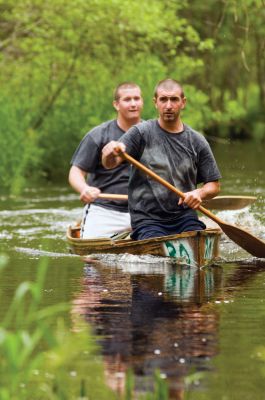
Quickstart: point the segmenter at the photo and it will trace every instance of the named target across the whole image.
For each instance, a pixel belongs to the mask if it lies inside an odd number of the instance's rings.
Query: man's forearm
[[[197,190],[199,190],[201,199],[204,200],[210,199],[216,196],[217,196],[220,191],[220,185],[219,181],[212,181],[214,182],[209,182],[205,184],[200,188]]]
[[[210,199],[214,197],[219,193],[220,189],[220,185],[218,181],[213,181],[215,182],[209,182],[203,185],[202,187],[189,192],[184,193],[184,199],[180,198],[178,204],[180,205],[184,203],[190,207],[190,208],[197,209],[201,204],[203,200],[205,200]]]
[[[69,173],[69,182],[73,189],[79,193],[81,193],[86,185],[86,172],[82,170],[75,166],[72,166]]]
[[[72,166],[69,173],[69,182],[73,189],[80,193],[80,200],[84,202],[85,203],[89,203],[93,202],[97,198],[100,193],[100,189],[95,187],[90,186],[86,183],[86,179],[87,173],[79,168],[75,166]]]

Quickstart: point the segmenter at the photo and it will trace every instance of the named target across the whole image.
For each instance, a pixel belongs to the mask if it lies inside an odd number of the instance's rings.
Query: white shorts
[[[93,238],[98,237],[109,237],[117,233],[131,230],[130,218],[130,214],[109,209],[105,208],[92,204],[84,206],[83,215],[81,227],[81,237],[85,239]]]

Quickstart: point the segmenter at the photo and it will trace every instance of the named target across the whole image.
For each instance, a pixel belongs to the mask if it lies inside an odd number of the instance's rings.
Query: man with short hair
[[[81,233],[82,238],[109,237],[115,233],[131,229],[130,222],[130,216],[128,212],[128,202],[123,200],[112,200],[99,198],[100,193],[127,194],[128,188],[129,166],[126,164],[122,164],[111,170],[106,170],[101,163],[101,151],[106,144],[111,141],[117,141],[131,126],[140,122],[140,117],[143,105],[143,101],[140,88],[137,84],[130,82],[124,82],[117,86],[114,92],[114,96],[113,105],[117,112],[117,118],[106,122],[96,127],[86,134],[76,150],[71,161],[71,166],[69,174],[69,183],[76,191],[80,193],[80,199],[86,204],[84,208]],[[89,173],[89,180],[86,179]]]
[[[201,230],[206,228],[204,223],[199,220],[195,210],[199,207],[202,201],[216,196],[220,189],[219,180],[221,176],[209,145],[203,136],[182,122],[180,115],[186,104],[186,99],[182,86],[176,81],[172,79],[166,79],[159,82],[155,89],[154,103],[159,115],[158,119],[145,121],[133,127],[116,142],[111,142],[103,148],[103,165],[107,168],[112,168],[122,164],[123,160],[119,153],[125,151],[183,192],[185,196],[184,201],[175,194],[133,166],[129,185],[129,207],[133,232],[131,237],[137,240],[180,233],[186,231]],[[198,183],[204,183],[201,187],[197,188]]]

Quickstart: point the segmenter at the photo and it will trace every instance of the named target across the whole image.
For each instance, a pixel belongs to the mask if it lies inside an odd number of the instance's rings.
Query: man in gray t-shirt
[[[128,164],[122,164],[111,170],[106,170],[103,166],[101,160],[101,152],[103,147],[110,141],[117,141],[131,126],[140,122],[140,116],[143,104],[140,87],[134,83],[126,82],[121,84],[115,89],[113,105],[117,112],[117,119],[105,122],[87,133],[77,148],[71,160],[71,168],[69,174],[69,180],[70,184],[76,191],[80,193],[80,199],[86,204],[84,208],[82,224],[82,238],[109,237],[115,233],[130,229],[130,216],[128,210],[128,202],[123,200],[114,200],[110,198],[101,198],[99,194],[127,194],[128,190],[129,167]]]
[[[113,168],[122,163],[122,159],[114,148],[118,147],[122,151],[127,151],[130,155],[155,172],[160,176],[185,193],[185,200],[180,199],[166,188],[137,169],[133,168],[129,183],[129,207],[133,232],[132,239],[143,239],[188,231],[205,229],[205,225],[198,219],[196,210],[203,200],[212,198],[217,195],[220,189],[219,180],[221,176],[209,145],[203,136],[182,122],[180,116],[181,110],[185,108],[186,100],[181,86],[176,80],[167,79],[160,82],[156,87],[154,101],[159,114],[158,120],[149,120],[132,127],[120,138],[119,142],[111,142],[103,148],[103,165],[107,168]],[[202,187],[196,188],[202,182]]]

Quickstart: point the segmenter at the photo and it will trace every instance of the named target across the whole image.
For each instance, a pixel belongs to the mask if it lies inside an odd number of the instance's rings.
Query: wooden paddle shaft
[[[128,200],[128,196],[126,195],[118,194],[114,194],[103,193],[99,194],[98,198],[104,199],[115,200]]]
[[[241,209],[249,205],[255,201],[258,197],[251,196],[229,195],[222,196],[217,196],[211,199],[205,200],[202,202],[202,206],[206,206],[207,209],[222,210],[236,210]],[[123,194],[101,193],[98,197],[102,199],[117,200],[128,201],[128,195]]]

